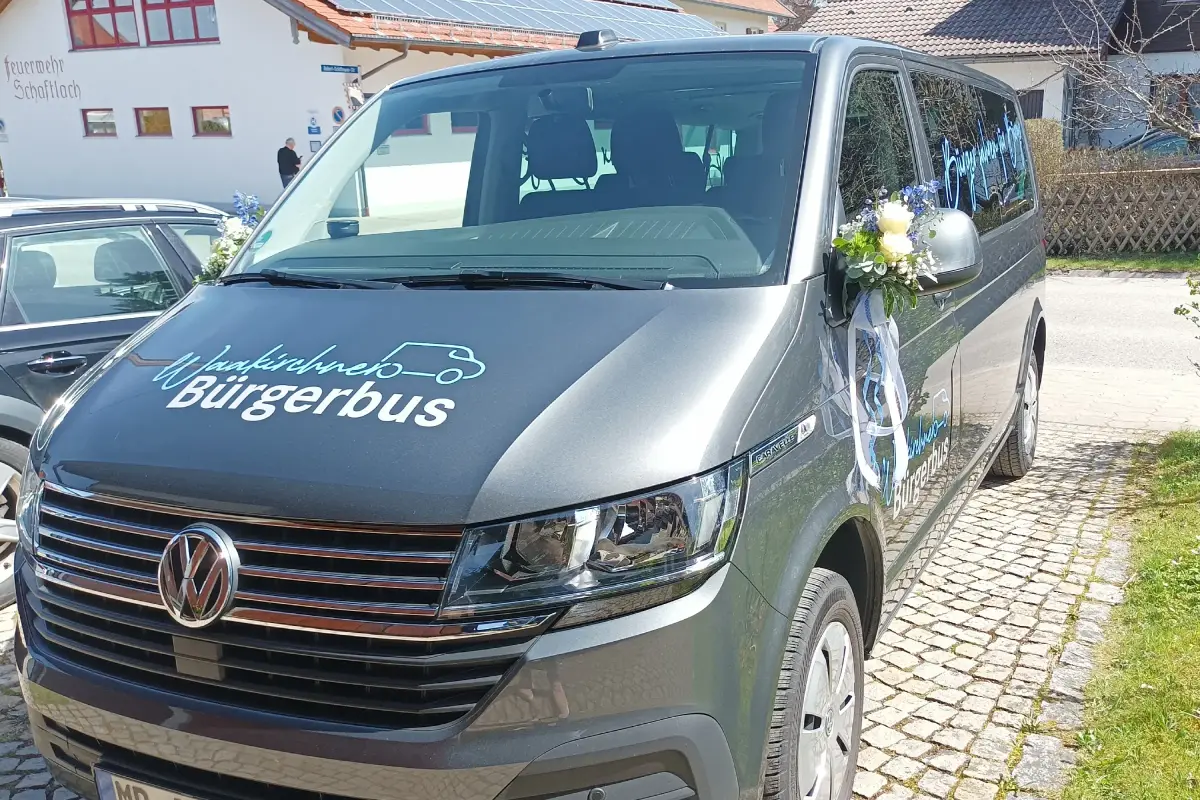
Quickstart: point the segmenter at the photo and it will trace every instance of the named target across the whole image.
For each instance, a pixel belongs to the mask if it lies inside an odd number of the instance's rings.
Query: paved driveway
[[[1109,514],[1118,506],[1133,443],[1185,424],[1200,427],[1200,378],[1189,362],[1200,358],[1192,327],[1171,315],[1172,307],[1187,296],[1180,280],[1063,277],[1050,279],[1048,364],[1042,407],[1043,423],[1036,470],[1019,482],[985,484],[975,496],[868,663],[867,716],[855,794],[874,800],[908,800],[916,797],[985,800],[1020,791],[1022,797],[1044,796],[1060,785],[1074,757],[1068,745],[1080,723],[1082,688],[1112,605],[1120,601],[1127,547],[1121,533],[1108,531]],[[52,785],[43,763],[29,745],[11,667],[0,669],[0,800],[69,800],[69,793]],[[0,615],[0,641],[11,642],[12,614]],[[4,646],[4,659],[11,664],[11,645]]]

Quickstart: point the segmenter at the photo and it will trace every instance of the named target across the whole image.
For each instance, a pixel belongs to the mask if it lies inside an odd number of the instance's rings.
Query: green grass
[[[1048,269],[1053,270],[1080,270],[1154,272],[1200,272],[1200,257],[1195,253],[1180,253],[1144,254],[1131,253],[1094,256],[1052,257],[1048,259]]]
[[[1064,795],[1064,800],[1169,800],[1200,797],[1200,433],[1178,433],[1133,466],[1132,474],[1144,493],[1132,495],[1134,536],[1132,551],[1134,579],[1126,589],[1126,602],[1114,613],[1110,642],[1103,652],[1097,674],[1087,691],[1086,730],[1079,736],[1080,766]]]

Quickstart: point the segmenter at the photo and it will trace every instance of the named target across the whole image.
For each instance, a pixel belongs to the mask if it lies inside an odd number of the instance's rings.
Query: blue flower
[[[253,229],[257,224],[261,207],[260,202],[256,195],[247,195],[241,192],[234,192],[233,206],[235,213],[244,225]]]

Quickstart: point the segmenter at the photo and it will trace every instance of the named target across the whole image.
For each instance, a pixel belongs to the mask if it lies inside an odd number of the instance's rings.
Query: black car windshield
[[[795,212],[813,82],[812,54],[753,52],[580,59],[446,76],[393,87],[354,115],[347,128],[310,167],[230,269],[231,273],[271,270],[356,280],[389,280],[479,272],[640,281],[679,288],[758,285],[782,282]]]

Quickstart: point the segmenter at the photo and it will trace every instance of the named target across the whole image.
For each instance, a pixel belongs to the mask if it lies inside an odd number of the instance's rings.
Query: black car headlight
[[[613,502],[598,503],[570,511],[467,529],[452,568],[441,616],[449,618],[562,607],[589,600],[664,586],[707,574],[727,560],[739,522],[746,471],[744,459],[670,487]]]
[[[20,546],[28,553],[32,553],[35,545],[43,483],[43,478],[33,467],[32,459],[28,459],[21,480],[16,509],[16,522]]]

